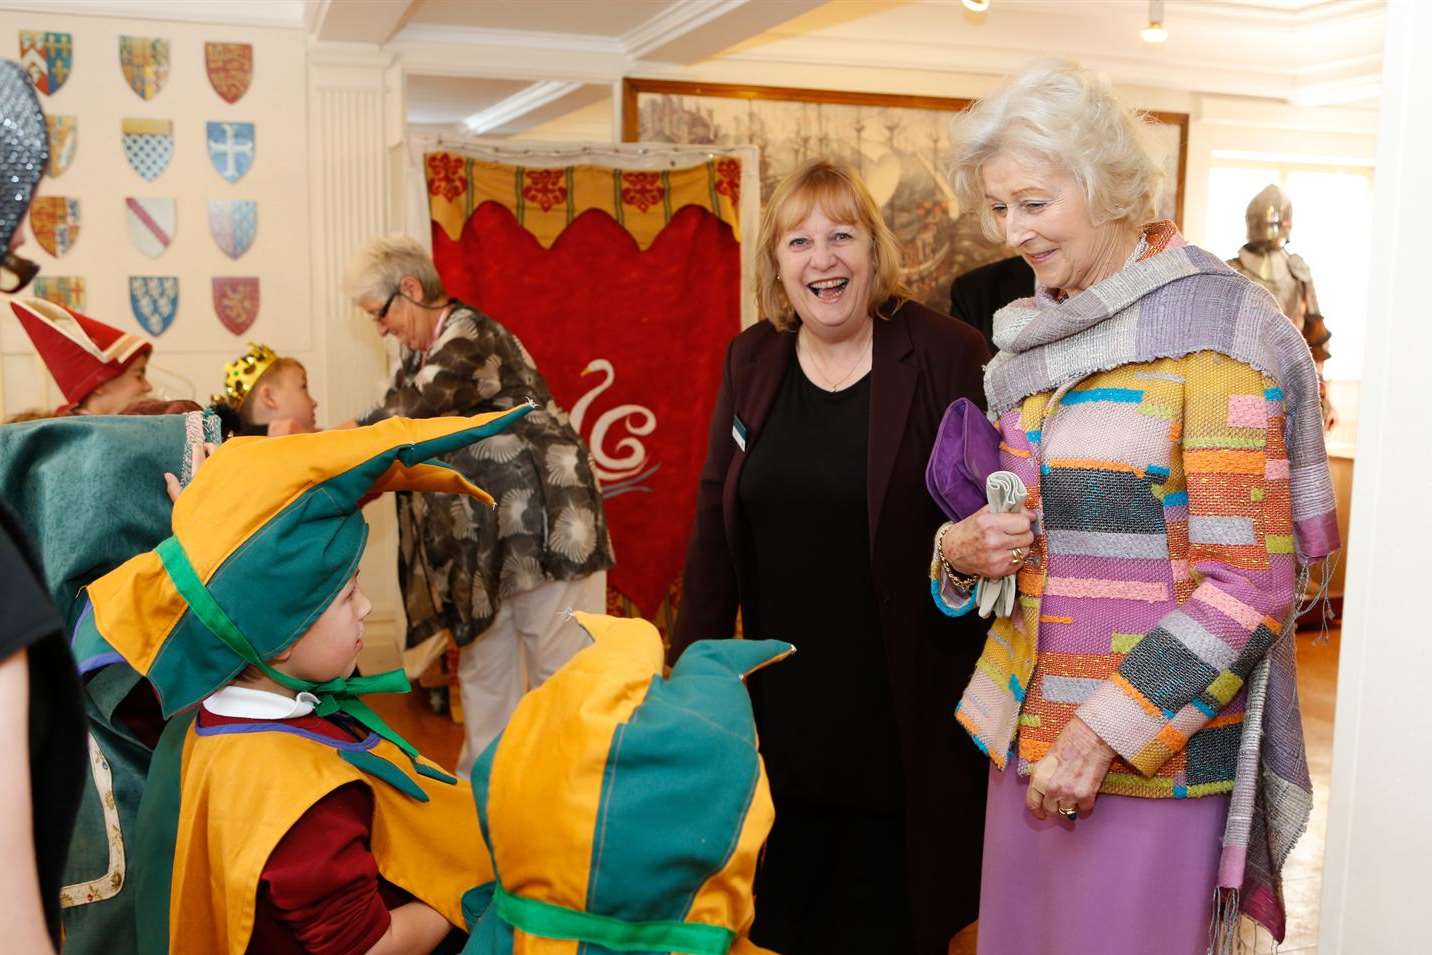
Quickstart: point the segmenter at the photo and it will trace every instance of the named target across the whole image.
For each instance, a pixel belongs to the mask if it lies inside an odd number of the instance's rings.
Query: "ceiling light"
[[[1148,23],[1140,35],[1144,42],[1152,44],[1157,44],[1165,42],[1169,35],[1163,24],[1163,0],[1150,0],[1149,5]]]
[[[986,12],[990,6],[990,0],[962,0],[963,7],[972,12],[979,13]]]

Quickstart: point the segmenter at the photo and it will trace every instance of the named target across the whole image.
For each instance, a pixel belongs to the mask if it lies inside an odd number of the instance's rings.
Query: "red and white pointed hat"
[[[24,298],[11,300],[11,307],[68,402],[59,411],[67,412],[84,400],[98,386],[120,375],[138,356],[151,352],[152,344],[147,340],[42,299]]]

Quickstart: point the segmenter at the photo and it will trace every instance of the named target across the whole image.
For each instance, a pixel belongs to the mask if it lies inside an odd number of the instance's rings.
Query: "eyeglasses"
[[[13,252],[9,252],[4,256],[3,263],[0,263],[0,293],[15,294],[27,287],[40,270],[40,265]]]
[[[397,297],[401,294],[400,290],[395,289],[388,297],[381,308],[375,312],[369,313],[371,318],[376,322],[384,320],[389,312],[391,306]]]

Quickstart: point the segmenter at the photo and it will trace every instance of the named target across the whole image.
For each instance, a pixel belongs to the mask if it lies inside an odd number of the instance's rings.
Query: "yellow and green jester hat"
[[[474,416],[421,419],[392,418],[367,427],[279,437],[236,437],[222,444],[197,472],[173,507],[171,536],[88,585],[90,605],[76,625],[75,654],[81,660],[115,652],[152,683],[166,718],[190,707],[233,680],[249,664],[288,688],[317,695],[319,716],[342,711],[405,751],[421,775],[454,781],[435,767],[417,762],[417,751],[387,726],[359,697],[364,693],[405,691],[409,687],[401,670],[369,677],[348,677],[317,684],[282,674],[266,662],[293,645],[325,610],[356,571],[369,534],[359,508],[371,495],[401,490],[467,494],[492,504],[492,498],[452,469],[429,460],[498,433],[532,409],[526,403],[509,411]],[[417,788],[395,766],[360,766],[405,790]]]
[[[476,761],[471,776],[481,830],[492,856],[496,879],[467,893],[462,905],[471,933],[464,955],[612,955],[629,952],[699,955],[754,955],[764,952],[747,938],[754,916],[752,887],[759,854],[775,818],[744,677],[794,651],[790,644],[767,640],[708,640],[692,644],[664,679],[662,641],[649,622],[578,613],[573,616],[595,641],[520,702],[507,727]]]

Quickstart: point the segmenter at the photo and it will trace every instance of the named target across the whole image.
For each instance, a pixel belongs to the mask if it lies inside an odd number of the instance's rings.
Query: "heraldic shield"
[[[30,220],[31,230],[39,244],[52,256],[61,257],[71,249],[77,240],[80,226],[80,208],[78,199],[58,196],[40,196],[33,200],[30,210]]]
[[[36,297],[62,306],[73,311],[86,312],[86,291],[84,278],[77,276],[38,276],[31,287]]]
[[[125,201],[128,230],[133,243],[142,253],[151,258],[158,258],[168,247],[173,240],[177,219],[176,201],[172,198],[127,197]]]
[[[237,122],[211,121],[206,124],[206,141],[211,162],[222,177],[231,183],[243,177],[252,166],[256,149],[254,124],[250,122]]]
[[[64,84],[71,73],[73,44],[71,33],[32,31],[19,31],[20,64],[40,92],[48,95],[55,94]]]
[[[125,78],[136,94],[146,101],[154,98],[162,89],[168,79],[170,64],[170,48],[168,39],[144,37],[120,36],[119,42],[120,65]]]
[[[257,203],[252,200],[210,200],[208,204],[209,225],[211,234],[219,248],[231,258],[237,260],[250,249],[256,237],[257,221]]]
[[[173,124],[171,120],[126,118],[121,121],[124,153],[135,171],[147,181],[152,181],[164,172],[173,154]]]
[[[229,43],[207,42],[205,46],[206,71],[211,84],[220,97],[228,103],[236,103],[248,90],[252,79],[253,63],[253,46],[247,43]]]
[[[223,326],[236,336],[240,336],[252,326],[258,314],[260,302],[260,286],[258,277],[214,277],[212,281],[213,304],[217,315]]]
[[[77,120],[76,116],[56,115],[46,115],[46,121],[49,144],[49,161],[47,173],[50,177],[57,177],[65,172],[73,160],[77,145]]]
[[[136,320],[152,336],[159,336],[171,325],[177,313],[179,298],[179,279],[174,276],[131,276],[129,281],[131,308]]]

